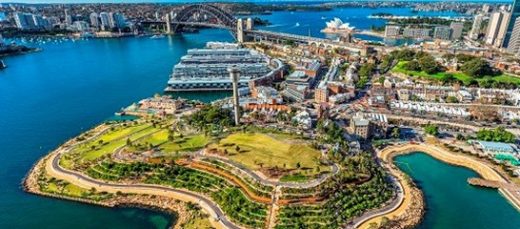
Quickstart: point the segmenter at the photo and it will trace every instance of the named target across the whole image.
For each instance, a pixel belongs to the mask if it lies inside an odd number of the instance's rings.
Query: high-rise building
[[[506,30],[503,42],[503,46],[505,47],[509,44],[509,40],[510,40],[513,34],[514,27],[516,23],[517,18],[519,18],[520,16],[520,0],[514,0],[511,10],[511,12],[510,16],[508,16],[507,30]]]
[[[483,14],[479,14],[475,16],[470,33],[469,34],[470,39],[476,40],[479,36],[481,31],[482,23],[484,19],[484,15]]]
[[[110,24],[110,16],[109,14],[105,12],[102,12],[99,14],[101,25],[102,30],[107,30],[111,29]]]
[[[126,27],[127,25],[126,20],[123,14],[119,13],[114,13],[112,14],[113,20],[113,24],[115,28],[117,28],[121,29]]]
[[[403,30],[403,35],[404,37],[421,39],[425,39],[430,37],[430,34],[431,30],[427,28],[414,28],[408,27]]]
[[[451,35],[452,31],[452,30],[450,27],[446,26],[438,26],[434,28],[434,33],[433,37],[436,39],[446,40],[450,40]]]
[[[450,26],[451,30],[451,39],[454,40],[460,39],[462,37],[462,33],[464,26],[465,25],[461,22],[451,22]]]
[[[507,51],[518,56],[520,56],[520,17],[517,17],[514,23],[513,30],[511,34],[511,37],[508,43],[507,47]]]
[[[71,25],[73,21],[72,18],[71,14],[70,16],[67,8],[66,10],[65,8],[64,12],[65,18],[64,16],[65,20],[65,24],[67,25]]]
[[[93,12],[94,13],[91,13],[89,17],[90,21],[90,25],[95,28],[99,28],[100,26],[99,15],[97,13]]]
[[[33,16],[32,14],[24,13],[15,13],[14,17],[16,26],[20,29],[23,30],[34,30],[38,28],[33,18]]]
[[[510,13],[506,12],[496,12],[491,15],[491,17],[488,26],[488,28],[485,41],[486,44],[491,45],[498,48],[502,46],[506,32],[507,26],[509,21]]]
[[[169,13],[165,15],[166,31],[166,33],[171,34],[172,32],[171,26],[172,18],[171,14]]]
[[[243,30],[244,26],[243,21],[240,17],[237,21],[237,40],[239,43],[243,43],[245,41],[244,38],[244,28]]]
[[[399,36],[401,28],[400,26],[392,25],[389,25],[385,26],[385,37],[388,38],[394,38],[398,36]]]
[[[488,4],[484,4],[482,7],[482,12],[484,13],[488,13],[490,10],[490,5]]]

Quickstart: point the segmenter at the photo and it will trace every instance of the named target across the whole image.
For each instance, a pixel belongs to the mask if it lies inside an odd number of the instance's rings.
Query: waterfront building
[[[99,15],[97,13],[93,12],[94,13],[91,13],[89,17],[90,21],[90,25],[94,28],[99,28],[100,26]]]
[[[387,25],[385,28],[385,37],[388,38],[395,38],[399,36],[400,34],[401,27],[400,26],[392,25]]]
[[[464,25],[462,22],[451,22],[450,26],[451,30],[451,39],[454,40],[460,39],[462,36],[463,29]]]
[[[127,25],[126,20],[123,14],[119,13],[114,13],[113,12],[112,17],[113,28],[117,28],[121,29],[126,27]]]
[[[425,39],[430,37],[430,31],[432,30],[425,28],[414,28],[408,27],[403,30],[403,36],[408,38]]]
[[[480,34],[483,21],[484,21],[484,15],[480,14],[479,14],[475,16],[470,33],[469,34],[470,39],[477,40]]]
[[[65,9],[64,12],[65,24],[68,25],[72,25],[73,20],[71,15],[69,15],[68,10],[69,9]]]
[[[240,78],[238,84],[239,87],[247,87],[250,81],[261,79],[270,75],[272,71],[269,66],[269,60],[266,56],[259,53],[257,51],[232,45],[227,45],[209,43],[204,49],[192,49],[188,50],[187,55],[183,56],[178,64],[174,66],[173,73],[168,82],[168,87],[164,90],[169,91],[202,91],[225,90],[231,90],[232,86],[227,69],[232,66],[237,67],[240,71]]]
[[[513,4],[512,5],[511,12],[508,16],[507,26],[504,39],[503,42],[504,47],[507,47],[508,44],[513,35],[514,29],[516,23],[518,18],[520,18],[520,0],[514,0]]]
[[[482,141],[476,141],[476,142],[481,150],[486,153],[494,154],[501,153],[511,154],[515,153],[515,149],[510,146],[509,144],[500,142]]]
[[[496,12],[492,14],[488,25],[488,31],[487,31],[485,43],[494,47],[498,48],[502,47],[503,42],[507,31],[507,26],[509,21],[510,15],[510,13],[500,11],[502,12]]]
[[[514,25],[513,30],[511,34],[511,39],[510,37],[509,43],[507,47],[507,51],[518,56],[520,56],[520,17],[518,17],[515,22]]]
[[[450,39],[452,32],[452,28],[451,28],[447,26],[438,26],[434,28],[434,33],[433,37],[436,39],[446,40],[450,40]]]
[[[110,15],[106,12],[101,12],[99,15],[100,20],[101,24],[101,29],[103,30],[107,30],[111,29],[110,24]]]
[[[73,30],[80,32],[85,32],[89,31],[90,28],[88,23],[84,21],[77,21],[73,22],[72,26]]]
[[[24,13],[15,13],[14,17],[17,28],[23,30],[31,30],[36,29],[36,24],[34,23],[33,16],[32,14]]]

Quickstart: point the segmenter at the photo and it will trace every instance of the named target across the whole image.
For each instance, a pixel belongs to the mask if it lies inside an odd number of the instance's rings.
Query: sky
[[[148,3],[153,2],[157,3],[178,2],[187,2],[191,3],[196,2],[217,2],[215,1],[222,2],[282,2],[297,1],[301,2],[306,0],[212,0],[208,1],[202,0],[0,0],[0,3],[14,3],[12,2],[19,3],[141,3],[146,2]],[[463,2],[509,2],[511,1],[505,0],[457,0]],[[307,2],[321,2],[325,1],[329,2],[332,0],[307,0]],[[352,1],[350,0],[338,0],[341,1]],[[381,1],[379,0],[367,0],[370,1]],[[408,0],[411,1],[422,1],[420,0]],[[421,0],[424,1],[429,1],[427,0]],[[449,1],[445,0],[443,1]]]

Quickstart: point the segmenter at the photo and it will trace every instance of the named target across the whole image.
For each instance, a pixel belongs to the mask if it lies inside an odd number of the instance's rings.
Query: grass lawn
[[[147,124],[145,125],[134,126],[130,127],[116,130],[116,131],[107,133],[86,144],[83,144],[76,149],[80,152],[81,159],[86,160],[93,160],[98,158],[104,155],[112,153],[118,148],[122,146],[126,145],[127,138],[133,141],[139,138],[152,133],[159,131],[161,129],[155,128]],[[99,144],[99,140],[103,140],[103,144]],[[96,149],[91,149],[93,145]]]
[[[221,140],[218,145],[214,144],[209,147],[214,148],[218,148],[221,150],[227,149],[229,158],[240,163],[253,170],[258,170],[262,167],[259,165],[263,163],[263,167],[276,167],[290,169],[297,169],[297,163],[300,163],[300,168],[309,168],[310,174],[316,174],[315,168],[319,166],[321,171],[327,171],[331,169],[326,166],[320,166],[319,159],[322,153],[307,144],[296,141],[292,138],[285,135],[270,135],[258,133],[235,133]],[[238,144],[240,152],[235,151]]]
[[[181,138],[177,136],[174,140],[175,141],[169,141],[159,146],[164,152],[173,153],[177,152],[190,151],[195,151],[203,148],[210,140],[210,139],[202,134],[197,135],[185,136]]]
[[[186,223],[187,224],[182,225],[182,228],[187,229],[209,229],[213,228],[208,218],[203,216],[198,216],[195,216]]]
[[[423,71],[420,72],[416,71],[410,71],[405,69],[404,66],[408,61],[400,61],[392,70],[392,72],[401,73],[410,76],[418,77],[427,80],[438,81],[449,72],[441,72],[434,74],[429,74]],[[520,78],[505,74],[500,75],[492,77],[493,76],[485,76],[481,78],[475,78],[475,80],[480,81],[491,79],[497,82],[506,83],[512,83],[520,86]],[[450,72],[455,78],[461,81],[466,85],[469,85],[472,79],[473,78],[461,72]]]

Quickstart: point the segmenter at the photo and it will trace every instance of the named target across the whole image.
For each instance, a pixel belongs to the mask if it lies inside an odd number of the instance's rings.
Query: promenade
[[[206,197],[189,191],[176,189],[157,185],[139,184],[130,184],[112,183],[93,179],[78,172],[67,170],[59,166],[59,158],[65,149],[61,148],[51,154],[43,160],[45,160],[45,170],[49,175],[58,179],[64,180],[80,187],[87,189],[95,188],[98,191],[103,191],[113,193],[118,193],[116,192],[139,194],[162,196],[183,201],[197,204],[207,213],[211,216],[212,227],[223,228],[237,229],[241,228],[230,221],[219,207]]]

